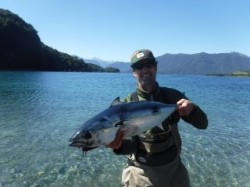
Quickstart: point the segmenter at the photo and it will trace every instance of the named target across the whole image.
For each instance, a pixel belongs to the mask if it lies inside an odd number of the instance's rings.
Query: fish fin
[[[112,123],[112,122],[108,116],[105,116],[102,118],[111,123]]]
[[[83,157],[86,157],[87,156],[87,152],[93,149],[98,148],[96,147],[82,147]]]
[[[120,101],[120,97],[116,97],[118,98],[114,98],[116,99],[112,102],[110,107],[121,104],[123,103]]]
[[[162,130],[164,130],[163,126],[161,125],[163,124],[157,126]]]

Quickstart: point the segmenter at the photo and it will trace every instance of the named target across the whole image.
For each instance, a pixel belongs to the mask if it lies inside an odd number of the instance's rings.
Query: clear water
[[[114,187],[120,186],[121,174],[126,164],[126,157],[114,155],[111,150],[101,148],[88,152],[85,158],[79,149],[67,146],[70,137],[83,122],[109,106],[113,99],[118,96],[124,97],[134,90],[136,82],[131,74],[78,73],[34,72],[14,72],[2,71],[0,76],[0,187],[10,186],[12,187],[27,186],[70,186],[99,187],[103,186]],[[199,130],[183,122],[179,124],[183,142],[182,159],[188,169],[193,187],[215,186],[222,187],[236,186],[243,187],[250,186],[250,96],[250,78],[224,77],[200,76],[158,75],[158,80],[161,86],[173,87],[185,92],[187,96],[201,106],[207,114],[209,119],[209,128],[205,130]]]

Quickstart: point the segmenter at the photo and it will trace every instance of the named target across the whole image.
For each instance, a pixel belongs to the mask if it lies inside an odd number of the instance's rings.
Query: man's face
[[[146,63],[141,63],[137,65],[133,68],[133,74],[137,79],[139,84],[142,88],[154,85],[156,81],[156,77],[157,69],[155,64],[154,63],[150,63],[144,62]]]

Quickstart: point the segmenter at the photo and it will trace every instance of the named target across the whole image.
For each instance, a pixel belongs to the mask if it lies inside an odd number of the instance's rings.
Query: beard
[[[140,80],[139,81],[142,88],[144,90],[149,92],[152,91],[153,88],[155,87],[156,83],[155,77],[153,76],[145,75],[147,76],[142,76]]]

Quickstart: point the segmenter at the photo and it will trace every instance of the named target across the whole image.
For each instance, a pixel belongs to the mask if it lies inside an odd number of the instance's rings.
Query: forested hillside
[[[39,37],[36,31],[31,24],[27,23],[17,15],[7,10],[0,9],[0,70],[28,70],[51,71],[92,71],[105,71],[105,69],[99,66],[92,64],[85,63],[84,60],[78,57],[69,55],[52,48],[44,44]],[[117,71],[117,69],[113,69],[111,70]],[[111,71],[110,69],[107,71]]]

